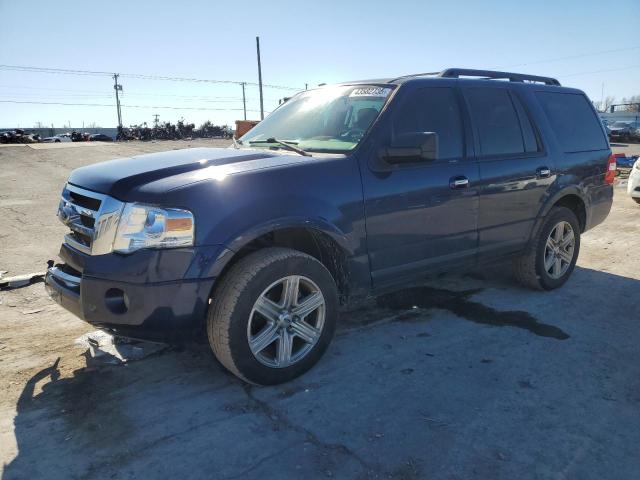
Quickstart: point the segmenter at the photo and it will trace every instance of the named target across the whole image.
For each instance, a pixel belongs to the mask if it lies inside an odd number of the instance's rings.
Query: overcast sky
[[[122,73],[124,125],[153,121],[153,114],[160,114],[160,121],[176,121],[182,117],[199,125],[206,119],[224,125],[242,117],[242,90],[238,84],[204,83],[133,78],[127,74],[257,82],[255,35],[261,38],[264,83],[295,88],[354,79],[387,77],[454,67],[500,69],[558,77],[562,84],[584,89],[592,100],[600,100],[601,94],[623,97],[640,93],[640,0],[618,0],[614,3],[575,0],[547,2],[492,1],[303,1],[291,2],[244,0],[238,2],[176,1],[99,2],[69,1],[58,2],[0,0],[0,64]],[[47,125],[78,127],[95,123],[103,127],[114,127],[117,122],[112,78],[105,75],[71,75],[17,71],[0,67],[0,127],[32,127],[38,122]],[[270,111],[295,90],[265,88],[265,111]],[[259,118],[258,90],[254,85],[246,86],[248,118]],[[5,101],[90,104],[94,106],[9,103]]]

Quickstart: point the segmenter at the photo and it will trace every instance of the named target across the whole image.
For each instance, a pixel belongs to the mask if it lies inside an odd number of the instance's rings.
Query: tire
[[[565,207],[553,207],[547,216],[542,226],[526,251],[520,256],[514,259],[513,264],[514,276],[519,283],[530,288],[541,290],[550,290],[560,287],[567,281],[574,269],[579,254],[580,244],[580,228],[578,219],[573,211]],[[563,232],[567,232],[566,239],[570,238],[567,223],[570,227],[574,239],[572,248],[557,245],[558,251],[552,255],[554,249],[549,247],[547,243],[552,232],[557,235],[558,230],[553,231],[558,225],[563,225]],[[550,272],[545,266],[545,259],[552,260],[557,259],[552,262]],[[564,257],[560,259],[560,269],[556,270],[558,256]],[[568,261],[568,250],[570,250],[570,261]]]
[[[330,272],[316,259],[299,251],[283,248],[266,248],[245,256],[227,272],[213,292],[207,318],[207,332],[210,345],[216,357],[229,371],[249,383],[263,385],[273,385],[286,382],[303,374],[316,364],[326,350],[333,336],[338,315],[338,294],[336,284]],[[301,309],[305,304],[309,308],[321,300],[323,304],[305,315]],[[285,291],[293,291],[294,285],[298,285],[294,301],[288,301]],[[290,364],[286,360],[287,344],[290,352]],[[270,342],[258,342],[260,338],[264,339],[273,338]],[[306,342],[298,332],[308,335]],[[266,306],[258,308],[258,300]],[[306,331],[304,325],[312,329]]]
[[[634,197],[632,197],[632,201],[633,200],[638,204],[640,204],[640,198]]]

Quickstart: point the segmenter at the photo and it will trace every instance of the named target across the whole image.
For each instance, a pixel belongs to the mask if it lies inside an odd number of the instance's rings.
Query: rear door
[[[404,86],[374,132],[376,144],[361,167],[366,213],[367,243],[374,287],[398,282],[407,277],[423,275],[443,267],[449,270],[459,262],[475,262],[477,245],[478,179],[478,168],[465,142],[469,135],[465,133],[466,125],[462,114],[460,98],[453,80],[432,87]],[[439,158],[435,160],[388,166],[383,171],[374,166],[378,149],[390,146],[397,135],[415,132],[436,132],[439,138]]]
[[[521,249],[528,239],[549,187],[554,180],[554,165],[551,157],[545,150],[538,131],[520,96],[508,85],[492,81],[490,86],[464,87],[463,91],[471,118],[480,173],[479,188],[480,192],[478,221],[479,249],[480,257],[503,254]]]

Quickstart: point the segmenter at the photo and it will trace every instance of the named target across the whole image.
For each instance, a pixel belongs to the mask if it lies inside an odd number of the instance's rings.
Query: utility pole
[[[154,126],[157,127],[159,122],[159,114],[155,114],[153,115],[154,117]]]
[[[265,119],[264,118],[263,95],[262,76],[261,69],[260,46],[259,38],[260,37],[256,36],[257,56],[258,65],[259,85],[260,106],[260,110],[261,120]]]
[[[116,98],[117,113],[118,121],[118,128],[121,129],[122,127],[122,122],[121,109],[119,97],[119,92],[123,91],[122,90],[122,85],[118,84],[118,80],[119,74],[115,74],[113,75],[114,81],[114,87]]]
[[[243,102],[244,120],[247,120],[246,110],[246,106],[245,87],[246,83],[244,82],[241,83],[242,88]]]

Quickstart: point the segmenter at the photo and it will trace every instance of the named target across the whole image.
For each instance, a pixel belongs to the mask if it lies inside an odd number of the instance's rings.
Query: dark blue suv
[[[62,305],[91,324],[121,335],[143,338],[164,338],[205,325],[211,347],[219,360],[232,372],[251,383],[276,384],[299,376],[319,360],[333,336],[340,305],[357,298],[413,284],[434,273],[467,269],[483,262],[511,259],[517,280],[528,286],[548,290],[561,286],[571,275],[578,256],[581,233],[602,222],[611,208],[615,167],[605,132],[587,96],[579,90],[561,87],[556,79],[503,72],[451,69],[442,72],[326,86],[296,94],[228,149],[196,148],[116,160],[74,170],[63,191],[58,214],[70,230],[59,252],[63,262],[49,268],[45,283],[52,296]]]

